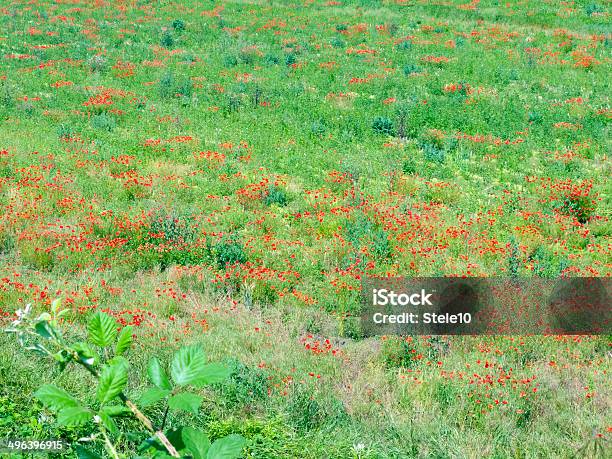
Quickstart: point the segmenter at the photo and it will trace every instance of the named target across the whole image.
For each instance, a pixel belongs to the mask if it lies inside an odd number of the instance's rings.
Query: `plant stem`
[[[104,438],[106,448],[109,453],[113,458],[114,459],[120,459],[118,454],[112,443],[106,433],[104,429],[102,427],[101,431]]]
[[[169,410],[169,406],[170,405],[166,404],[166,408],[165,409],[163,418],[161,428],[162,431],[164,428],[166,423],[167,417]]]

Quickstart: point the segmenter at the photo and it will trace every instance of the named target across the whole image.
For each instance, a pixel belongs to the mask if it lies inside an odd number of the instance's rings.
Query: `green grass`
[[[202,415],[192,420],[213,438],[239,432],[250,440],[244,456],[261,458],[546,457],[569,457],[581,448],[610,440],[609,337],[540,337],[362,339],[353,317],[360,307],[358,287],[363,276],[610,276],[610,15],[608,2],[452,2],[346,0],[339,2],[226,1],[215,11],[215,2],[184,1],[128,4],[11,3],[0,15],[0,316],[4,327],[16,309],[30,302],[40,312],[57,296],[72,310],[70,334],[81,335],[87,311],[108,308],[121,324],[137,325],[137,347],[132,364],[141,376],[150,353],[167,358],[180,343],[200,342],[213,359],[224,359],[236,368],[228,383],[209,389]],[[91,397],[86,375],[63,374],[19,350],[9,336],[0,336],[0,438],[17,437],[78,439],[88,433],[56,428],[52,415],[32,399],[32,392],[45,381]],[[117,439],[122,453],[132,458],[136,445],[125,438]],[[128,392],[138,395],[145,380],[133,378]]]

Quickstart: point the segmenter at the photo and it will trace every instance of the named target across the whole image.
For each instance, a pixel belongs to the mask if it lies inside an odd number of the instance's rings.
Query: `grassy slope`
[[[156,6],[72,10],[72,5],[11,5],[1,16],[2,91],[0,149],[0,203],[5,211],[0,218],[0,310],[11,312],[16,304],[32,301],[42,309],[54,295],[70,299],[75,309],[101,305],[128,322],[146,312],[138,332],[143,350],[170,354],[171,344],[159,346],[159,339],[202,342],[214,358],[233,356],[245,365],[229,388],[217,388],[198,422],[215,434],[239,430],[254,440],[250,453],[257,457],[351,457],[354,444],[364,443],[363,457],[448,456],[565,456],[610,427],[609,344],[602,338],[419,339],[410,344],[352,339],[345,323],[332,315],[356,308],[353,287],[363,273],[493,275],[518,262],[521,274],[557,275],[566,268],[579,275],[609,275],[609,82],[609,39],[591,40],[592,35],[610,34],[608,16],[588,13],[589,3],[578,2],[569,16],[560,2],[505,4],[483,1],[475,11],[416,1],[407,6],[353,1],[331,6],[264,2],[226,2],[220,18],[199,14],[214,7],[211,2],[162,3]],[[58,435],[29,395],[41,380],[52,380],[87,394],[87,379],[58,374],[17,353],[3,335],[0,350],[0,432],[43,437]],[[247,280],[211,288],[210,280],[219,274],[219,255],[229,240],[236,240],[261,276],[239,269]],[[559,210],[569,190],[585,190],[597,205],[586,225]],[[388,117],[397,133],[400,107],[407,107],[406,141],[373,131],[375,117]],[[270,189],[262,180],[276,181],[289,200],[284,207],[257,197]],[[160,251],[147,235],[152,221],[161,216],[161,230],[172,243]],[[310,352],[304,344],[329,337],[338,354]],[[104,88],[111,88],[112,107],[84,106]],[[171,47],[162,30],[179,17],[186,30],[170,32]],[[226,155],[222,164],[193,154],[210,150]],[[472,95],[443,89],[463,82],[475,89]],[[458,132],[484,136],[484,141],[452,140]],[[560,52],[558,63],[543,63],[545,51]],[[176,241],[174,231],[185,237],[192,259]],[[424,63],[425,56],[448,57],[448,63]],[[600,64],[576,66],[588,54]],[[315,306],[290,293],[295,291],[314,298]],[[179,218],[179,225],[164,225],[166,214]],[[136,355],[136,367],[143,368],[147,355]],[[573,153],[570,161],[555,159],[555,154]],[[232,308],[224,293],[229,293],[240,305]],[[412,46],[393,43],[410,35]],[[389,24],[392,36],[374,27]],[[191,136],[186,142],[167,141],[178,136]],[[194,319],[208,321],[206,333]],[[512,243],[518,248],[517,260],[512,261]],[[144,384],[133,380],[135,394]],[[129,241],[113,245],[113,237]],[[6,56],[28,54],[23,60]]]

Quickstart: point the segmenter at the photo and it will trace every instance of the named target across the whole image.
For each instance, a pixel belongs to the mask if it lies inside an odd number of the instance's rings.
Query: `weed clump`
[[[297,57],[292,52],[285,57],[285,63],[288,67],[297,63]]]
[[[395,135],[395,131],[393,123],[389,118],[383,117],[376,117],[372,123],[372,128],[376,134],[380,134],[391,135]]]
[[[264,203],[269,206],[273,204],[276,204],[280,206],[286,206],[288,202],[287,194],[283,189],[275,185],[271,185],[265,193],[264,192],[263,199]]]
[[[175,43],[175,41],[171,33],[167,31],[165,32],[164,32],[160,41],[161,46],[162,46],[169,49],[173,47]]]
[[[595,208],[593,201],[586,196],[580,196],[570,195],[565,198],[557,208],[557,209],[561,214],[569,216],[574,216],[579,223],[584,224],[590,220],[594,214]]]
[[[62,124],[58,126],[56,130],[58,138],[62,140],[65,139],[73,137],[75,133],[74,129],[70,126],[66,124]]]
[[[422,69],[418,66],[414,64],[406,64],[408,65],[404,66],[403,71],[405,76],[409,76],[413,74],[416,74],[421,73]]]
[[[154,219],[151,224],[150,230],[152,234],[162,236],[164,240],[176,243],[191,242],[195,237],[195,229],[189,216],[181,215],[174,213],[166,215],[161,215]]]
[[[172,27],[175,31],[180,32],[184,31],[186,27],[184,21],[180,19],[175,19],[172,23]]]
[[[96,129],[110,132],[114,130],[116,126],[116,122],[114,118],[106,113],[103,113],[96,115],[92,118],[91,125]]]
[[[214,249],[217,264],[220,269],[224,269],[229,266],[239,263],[244,263],[247,261],[247,257],[241,245],[234,241],[228,241],[217,244]]]
[[[421,148],[423,152],[424,158],[428,161],[440,163],[444,162],[446,155],[445,150],[432,143],[426,142],[421,143]]]
[[[100,55],[93,55],[88,60],[88,64],[91,71],[97,73],[102,73],[108,69],[108,64],[107,60],[104,56]]]
[[[173,95],[174,81],[174,75],[171,73],[165,73],[161,78],[159,82],[159,90],[161,97],[165,98],[169,98]]]
[[[292,425],[299,431],[310,431],[320,426],[323,422],[324,414],[322,408],[318,402],[310,392],[304,390],[300,391],[296,391],[291,398],[288,405],[288,422]]]

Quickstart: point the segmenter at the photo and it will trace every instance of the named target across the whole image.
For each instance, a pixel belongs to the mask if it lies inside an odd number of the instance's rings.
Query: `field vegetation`
[[[113,374],[121,391],[173,440],[180,426],[190,432],[180,437],[239,445],[227,458],[604,457],[612,434],[609,336],[363,337],[359,328],[360,282],[365,276],[611,276],[610,102],[610,1],[457,0],[147,1],[0,1],[0,323],[6,329],[31,304],[30,316],[61,330],[63,345],[43,324],[33,329],[41,342],[73,347],[74,357],[46,358],[20,346],[14,333],[0,333],[0,439],[65,439],[69,448],[51,457],[166,457],[133,415],[111,409],[116,430],[93,416],[121,399],[119,392],[96,389],[97,377]],[[155,400],[150,389],[171,390],[150,375],[153,357],[180,382],[179,354],[194,351],[220,372],[205,385],[184,379],[189,395],[171,403],[167,394]],[[40,388],[52,385],[70,394],[85,407],[77,423],[65,418]],[[115,338],[129,336],[130,349],[117,360]],[[91,351],[99,376],[78,363]],[[102,317],[110,317],[117,332],[101,327]],[[181,454],[207,458],[186,445]]]

